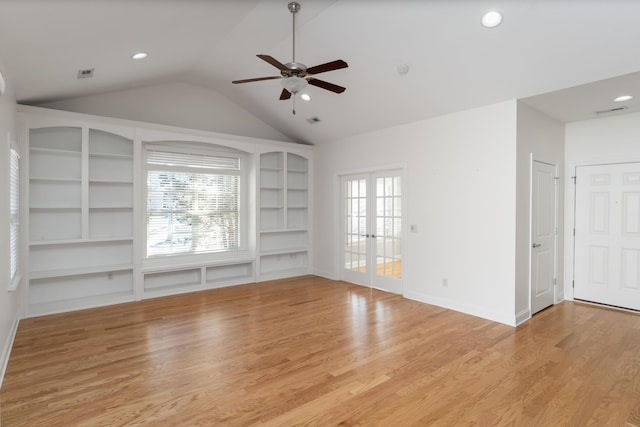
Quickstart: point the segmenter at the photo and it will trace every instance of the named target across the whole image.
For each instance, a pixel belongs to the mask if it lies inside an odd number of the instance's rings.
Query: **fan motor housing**
[[[294,77],[299,77],[303,78],[303,77],[307,76],[307,68],[305,64],[294,62],[284,64],[287,68],[287,70],[281,70],[281,75],[286,78],[296,76]]]

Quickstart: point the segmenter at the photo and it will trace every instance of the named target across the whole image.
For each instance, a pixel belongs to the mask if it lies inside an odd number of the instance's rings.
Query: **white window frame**
[[[17,289],[21,281],[20,262],[20,167],[20,156],[15,148],[10,145],[9,152],[9,175],[8,179],[9,183],[9,201],[8,205],[9,211],[9,289],[11,291]]]
[[[143,145],[143,177],[144,181],[143,196],[143,230],[144,244],[142,245],[144,265],[153,265],[157,263],[167,263],[180,265],[186,263],[190,263],[196,259],[204,258],[212,261],[240,257],[247,253],[248,243],[248,226],[249,220],[248,197],[249,171],[250,167],[246,153],[238,150],[211,144],[184,142],[148,142]],[[237,157],[240,162],[240,171],[215,170],[215,174],[232,174],[240,177],[240,185],[239,208],[240,214],[239,225],[239,246],[235,249],[196,253],[188,252],[169,254],[148,255],[148,231],[147,227],[148,209],[148,193],[147,182],[149,170],[161,170],[162,167],[156,168],[148,164],[148,151],[161,151],[166,153],[191,154],[217,157]],[[175,171],[184,171],[188,168],[175,167]],[[197,169],[186,171],[198,173]]]

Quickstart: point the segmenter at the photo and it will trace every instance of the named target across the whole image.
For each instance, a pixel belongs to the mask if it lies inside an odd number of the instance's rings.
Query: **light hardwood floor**
[[[25,320],[21,321],[0,397],[2,426],[98,426],[153,425],[163,426],[254,425],[287,426],[291,425],[438,426],[535,426],[640,425],[640,315],[566,302],[545,310],[520,327],[514,328],[362,287],[310,276],[294,279],[215,290]]]

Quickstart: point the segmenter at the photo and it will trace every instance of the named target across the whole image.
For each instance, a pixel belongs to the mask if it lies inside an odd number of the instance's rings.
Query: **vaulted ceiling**
[[[621,0],[299,0],[302,7],[296,18],[296,60],[310,66],[338,59],[346,60],[350,67],[317,76],[348,89],[340,95],[309,86],[310,102],[296,101],[297,115],[292,114],[293,101],[278,100],[282,88],[278,79],[233,86],[231,80],[279,74],[277,69],[254,55],[267,53],[284,63],[292,60],[292,17],[284,0],[0,0],[0,55],[19,102],[34,104],[157,84],[187,83],[216,91],[294,141],[316,143],[511,99],[521,99],[561,120],[579,120],[597,116],[594,112],[619,106],[611,99],[626,92],[637,95],[623,112],[637,111],[640,99],[640,57],[637,53],[637,42],[640,38],[640,1]],[[490,9],[502,11],[504,22],[493,30],[480,26],[481,15]],[[95,68],[91,79],[77,79],[78,69]],[[150,57],[133,62],[132,53],[146,51]],[[311,125],[307,119],[318,116],[321,122]],[[408,66],[407,74],[398,73],[401,66]]]

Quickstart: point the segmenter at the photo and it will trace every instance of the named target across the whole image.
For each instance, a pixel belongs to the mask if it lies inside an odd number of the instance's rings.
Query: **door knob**
[[[542,244],[534,243],[532,245],[533,248],[537,248],[541,246],[542,246]]]

